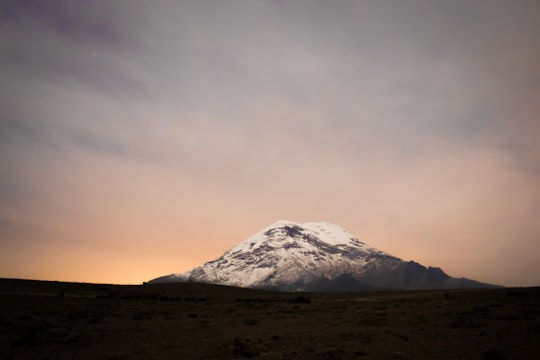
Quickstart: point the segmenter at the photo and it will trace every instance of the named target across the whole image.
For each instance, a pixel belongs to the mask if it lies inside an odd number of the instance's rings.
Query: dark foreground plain
[[[267,359],[540,359],[540,288],[524,288],[483,290],[351,293],[277,293],[201,284],[164,284],[133,286],[105,285],[0,279],[0,359],[225,359],[244,358]]]

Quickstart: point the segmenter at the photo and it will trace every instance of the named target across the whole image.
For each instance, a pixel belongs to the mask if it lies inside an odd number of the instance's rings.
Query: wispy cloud
[[[370,243],[401,256],[442,267],[457,275],[510,284],[535,284],[539,250],[534,240],[540,233],[537,222],[540,201],[539,156],[540,73],[538,69],[540,9],[537,1],[489,1],[325,2],[299,1],[292,3],[266,1],[198,2],[72,2],[2,1],[0,41],[0,196],[1,252],[25,261],[27,254],[17,249],[25,238],[40,249],[57,249],[70,243],[74,253],[90,250],[97,255],[131,246],[132,263],[127,255],[121,259],[122,267],[136,266],[150,246],[163,261],[146,276],[185,269],[212,257],[278,217],[301,221],[322,220],[337,222]],[[514,272],[498,267],[507,254],[530,262]],[[57,259],[51,250],[47,259]]]

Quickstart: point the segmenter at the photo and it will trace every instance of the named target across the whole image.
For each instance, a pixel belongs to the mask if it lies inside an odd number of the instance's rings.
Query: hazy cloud
[[[111,249],[128,251],[117,258],[118,268],[129,269],[145,261],[158,266],[134,278],[121,269],[116,281],[140,282],[155,275],[185,269],[211,258],[277,218],[305,221],[325,220],[338,223],[371,244],[397,255],[444,268],[454,275],[513,285],[537,284],[539,228],[537,222],[540,205],[539,167],[540,59],[540,6],[537,1],[473,1],[296,1],[160,2],[132,1],[3,1],[0,5],[0,199],[1,252],[28,264],[33,257],[20,250],[24,241],[48,252],[45,260],[23,274],[38,278],[43,267],[66,254],[105,254]],[[46,276],[60,278],[71,263],[67,262]],[[23,267],[14,265],[1,276],[21,276]],[[159,265],[143,255],[151,247],[154,255],[163,258]],[[516,269],[501,269],[500,264],[511,256]],[[82,272],[72,279],[98,281]],[[108,270],[115,258],[107,255]]]

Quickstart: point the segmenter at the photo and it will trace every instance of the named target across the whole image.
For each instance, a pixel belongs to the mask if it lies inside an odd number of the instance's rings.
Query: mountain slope
[[[184,273],[173,274],[155,279],[150,282],[204,282],[242,287],[263,288],[291,291],[342,291],[388,289],[429,289],[490,287],[491,286],[466,279],[451,278],[438,268],[427,268],[414,262],[405,262],[398,258],[369,246],[359,240],[339,226],[327,223],[306,223],[301,225],[290,221],[278,221],[234,247],[217,259]]]

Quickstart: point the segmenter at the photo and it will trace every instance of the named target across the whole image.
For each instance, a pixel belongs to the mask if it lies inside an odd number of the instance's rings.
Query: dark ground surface
[[[499,289],[491,290],[348,293],[277,293],[199,284],[162,284],[138,286],[99,285],[0,279],[0,359],[219,359],[242,358],[273,359],[540,359],[540,288]]]

